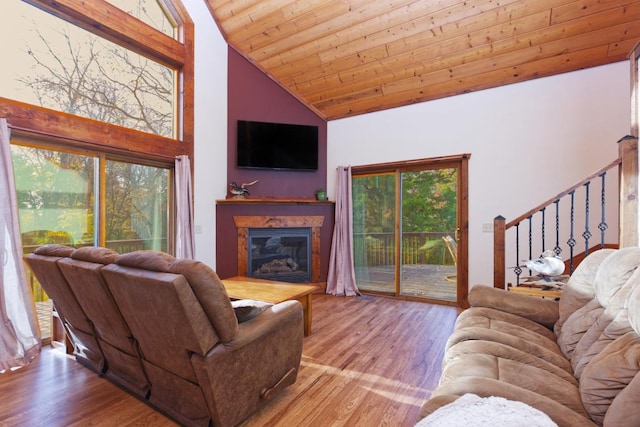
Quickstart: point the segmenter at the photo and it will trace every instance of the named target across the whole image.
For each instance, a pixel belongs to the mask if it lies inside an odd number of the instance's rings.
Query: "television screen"
[[[239,120],[237,124],[237,165],[241,168],[254,168],[288,170],[318,170],[318,126],[260,122]]]

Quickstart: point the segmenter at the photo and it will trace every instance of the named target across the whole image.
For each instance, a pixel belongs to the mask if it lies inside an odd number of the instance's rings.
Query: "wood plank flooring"
[[[444,345],[453,327],[459,308],[379,297],[334,297],[318,293],[314,298],[312,335],[305,338],[301,369],[296,384],[288,388],[268,405],[245,422],[242,427],[273,426],[363,426],[413,426],[421,404],[428,398],[438,381]],[[47,348],[31,365],[17,371],[0,375],[0,426],[175,426],[173,422],[57,350]]]

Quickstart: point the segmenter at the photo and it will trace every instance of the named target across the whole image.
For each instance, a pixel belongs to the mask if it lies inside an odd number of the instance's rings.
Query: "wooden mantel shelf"
[[[247,197],[243,198],[234,198],[220,199],[216,200],[216,204],[296,204],[300,205],[307,204],[312,204],[316,205],[321,204],[333,204],[334,202],[329,200],[319,201],[314,198],[294,198],[262,197]]]

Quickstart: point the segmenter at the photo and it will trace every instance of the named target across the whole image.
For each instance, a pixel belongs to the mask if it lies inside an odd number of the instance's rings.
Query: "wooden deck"
[[[35,303],[37,317],[41,333],[41,338],[43,342],[47,343],[51,340],[52,326],[52,309],[51,302],[49,299],[48,301],[38,302]]]
[[[456,267],[444,265],[427,265],[411,264],[402,267],[401,295],[420,297],[449,301],[456,301],[456,283],[450,280],[456,272]],[[395,292],[395,277],[394,266],[367,267],[368,272],[356,270],[358,285],[363,292],[369,291],[382,292]]]

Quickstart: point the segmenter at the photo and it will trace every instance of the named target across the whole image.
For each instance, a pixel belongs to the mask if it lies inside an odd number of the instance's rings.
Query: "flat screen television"
[[[283,170],[293,170],[314,171],[318,169],[318,126],[237,120],[237,167],[242,168],[253,168]]]

